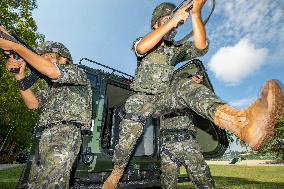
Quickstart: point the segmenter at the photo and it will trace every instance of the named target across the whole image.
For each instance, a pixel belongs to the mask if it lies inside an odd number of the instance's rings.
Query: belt
[[[148,92],[137,91],[133,90],[134,94],[143,95],[155,96],[157,94],[147,93]],[[159,92],[159,94],[160,94],[160,93]]]
[[[48,124],[47,127],[47,128],[51,128],[56,125],[58,124],[62,124],[67,125],[68,124],[69,125],[70,124],[76,126],[76,127],[82,129],[80,128],[84,125],[82,123],[75,121],[72,120],[70,121],[63,120],[63,121],[56,122]]]
[[[187,109],[179,109],[173,112],[163,115],[163,116],[165,119],[174,117],[179,116],[192,116],[192,113],[190,109],[186,108]]]
[[[183,129],[177,129],[175,130],[163,130],[161,133],[162,140],[166,142],[169,141],[181,142],[182,141],[196,139],[196,132],[192,131],[193,130]]]

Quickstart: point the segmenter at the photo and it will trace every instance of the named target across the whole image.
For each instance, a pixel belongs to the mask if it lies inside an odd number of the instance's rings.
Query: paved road
[[[2,170],[14,167],[20,166],[22,164],[0,164],[0,170]]]

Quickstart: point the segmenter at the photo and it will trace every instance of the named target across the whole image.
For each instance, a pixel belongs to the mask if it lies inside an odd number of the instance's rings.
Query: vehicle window
[[[153,154],[155,149],[155,131],[157,127],[157,120],[155,119],[149,119],[146,124],[144,132],[144,134],[141,138],[141,140],[136,149],[134,156],[149,156]]]

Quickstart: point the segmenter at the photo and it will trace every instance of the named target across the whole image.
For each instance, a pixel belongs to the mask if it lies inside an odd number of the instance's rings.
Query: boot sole
[[[261,93],[261,99],[266,101],[264,104],[266,105],[268,110],[267,114],[269,114],[265,117],[268,118],[262,122],[263,124],[258,125],[258,130],[260,131],[261,135],[256,138],[257,142],[251,146],[253,150],[259,150],[274,134],[273,130],[276,124],[279,119],[284,113],[284,93],[280,83],[276,80],[268,80],[270,81],[266,81],[262,88]]]

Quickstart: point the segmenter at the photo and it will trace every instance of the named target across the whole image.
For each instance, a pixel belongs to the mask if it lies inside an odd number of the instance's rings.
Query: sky
[[[260,89],[265,80],[276,79],[284,84],[284,0],[278,0],[216,0],[216,9],[206,26],[207,38],[209,42],[209,52],[201,58],[207,70],[216,93],[224,101],[237,108],[244,108],[257,98]],[[71,52],[75,63],[78,63],[81,58],[89,58],[127,73],[133,75],[136,67],[136,58],[131,49],[133,41],[137,38],[146,34],[151,31],[150,26],[151,15],[154,8],[163,0],[125,0],[121,1],[115,0],[37,0],[38,8],[34,10],[33,15],[38,26],[38,32],[44,34],[47,40],[58,41],[66,45]],[[188,23],[181,27],[177,37],[181,37],[191,30],[190,18]],[[206,16],[211,5],[211,1],[207,0],[202,16]],[[178,5],[181,1],[167,0]],[[233,145],[232,149],[241,149],[237,146]],[[98,68],[94,65],[86,64],[93,67]]]

